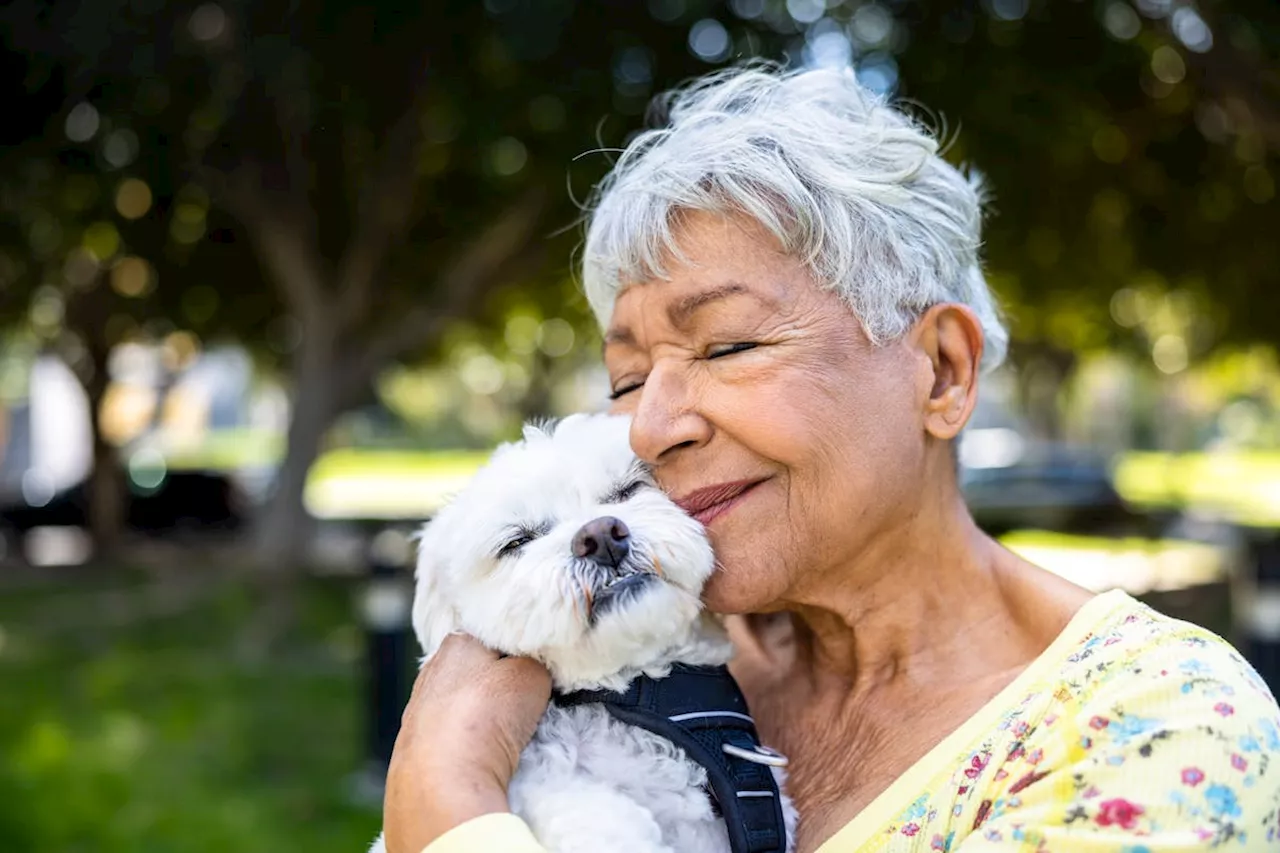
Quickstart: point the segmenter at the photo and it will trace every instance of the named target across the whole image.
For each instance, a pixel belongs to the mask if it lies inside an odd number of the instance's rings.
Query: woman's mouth
[[[763,480],[744,480],[697,489],[675,502],[693,518],[708,527],[712,521],[727,513],[744,500]]]

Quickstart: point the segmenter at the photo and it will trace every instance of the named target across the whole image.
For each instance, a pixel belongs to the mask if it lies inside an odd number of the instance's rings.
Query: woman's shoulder
[[[1267,685],[1249,663],[1227,641],[1207,629],[1163,614],[1122,593],[1111,593],[1106,610],[1055,668],[1044,675],[1056,682],[1055,691],[1060,700],[1092,718],[1094,712],[1105,718],[1117,706],[1129,717],[1145,714],[1160,715],[1166,725],[1201,723],[1230,727],[1231,718],[1255,717],[1263,726],[1280,724],[1280,711]],[[1280,751],[1280,733],[1275,748]]]
[[[983,792],[983,807],[972,828],[987,841],[1031,840],[1049,849],[1072,849],[1070,839],[1106,839],[1120,849],[1160,851],[1183,848],[1189,838],[1205,845],[1233,841],[1246,845],[1276,843],[1280,810],[1280,711],[1263,680],[1231,645],[1208,630],[1161,614],[1121,593],[1111,593],[1103,612],[1073,638],[1065,638],[1057,659],[1045,662],[1034,696],[1025,702],[1012,733],[1022,736],[1007,751],[997,745],[1002,762]]]

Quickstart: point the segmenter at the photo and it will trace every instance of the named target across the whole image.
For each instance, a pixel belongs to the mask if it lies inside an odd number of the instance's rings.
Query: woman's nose
[[[692,392],[687,381],[675,370],[655,365],[642,387],[635,392],[638,396],[630,430],[630,441],[635,454],[649,464],[655,465],[668,461],[678,450],[703,445],[711,436],[711,426],[698,409],[696,396]]]

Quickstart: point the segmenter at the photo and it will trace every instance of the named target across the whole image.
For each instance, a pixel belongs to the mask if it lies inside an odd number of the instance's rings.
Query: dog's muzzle
[[[640,565],[630,531],[624,522],[612,516],[605,516],[588,521],[575,534],[571,543],[571,550],[583,571],[581,578],[589,623],[593,625],[604,615],[625,605],[640,595],[651,585],[660,580],[660,575],[656,570]]]

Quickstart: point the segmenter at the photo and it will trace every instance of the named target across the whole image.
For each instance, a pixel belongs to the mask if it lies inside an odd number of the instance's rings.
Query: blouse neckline
[[[849,822],[819,846],[816,853],[833,853],[837,850],[855,850],[892,820],[936,778],[940,770],[996,725],[1014,703],[1020,701],[1111,613],[1133,600],[1122,590],[1116,589],[1097,595],[1081,606],[1050,645],[1008,684],[932,748],[878,795]]]

